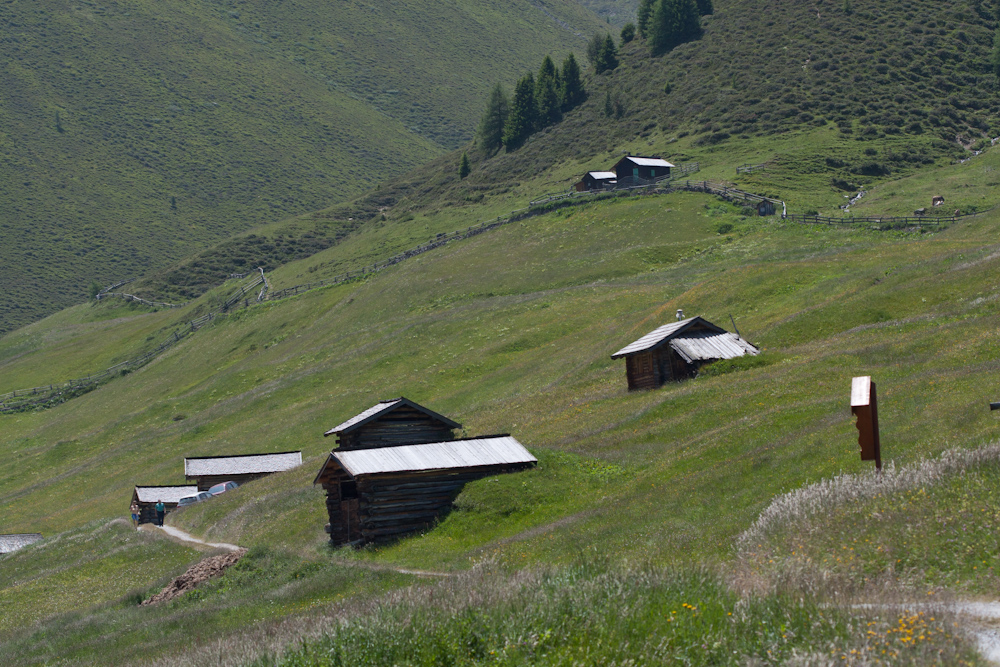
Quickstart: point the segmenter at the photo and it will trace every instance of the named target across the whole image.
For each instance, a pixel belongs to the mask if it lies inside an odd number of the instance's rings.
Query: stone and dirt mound
[[[159,593],[142,602],[142,606],[169,601],[195,588],[204,581],[220,575],[229,567],[237,562],[246,553],[246,549],[240,549],[229,553],[208,557],[193,565],[182,575],[176,578]]]

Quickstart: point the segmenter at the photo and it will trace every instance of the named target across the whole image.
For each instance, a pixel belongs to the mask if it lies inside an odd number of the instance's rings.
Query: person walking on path
[[[164,525],[165,506],[161,498],[156,504],[155,508],[157,516],[157,525],[161,527]]]
[[[139,507],[137,502],[133,501],[130,507],[131,516],[134,527],[138,529],[139,521]]]

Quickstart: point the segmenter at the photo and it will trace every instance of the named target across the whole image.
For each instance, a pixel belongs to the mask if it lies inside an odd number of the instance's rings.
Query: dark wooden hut
[[[625,358],[629,390],[658,388],[668,381],[677,381],[693,376],[702,365],[711,361],[759,354],[759,350],[736,334],[730,333],[700,317],[694,317],[665,325],[651,332],[612,355],[612,359]]]
[[[577,191],[603,190],[609,185],[615,185],[617,176],[615,172],[611,171],[589,171],[574,186]]]
[[[664,177],[669,176],[671,169],[674,165],[660,158],[633,156],[625,156],[613,168],[619,185],[632,184],[640,184]]]
[[[383,401],[325,432],[325,436],[337,435],[338,450],[365,449],[392,446],[439,442],[453,439],[453,429],[462,429],[460,424],[406,398],[402,397]]]
[[[241,485],[245,483],[269,474],[290,470],[302,464],[301,450],[269,454],[253,454],[207,457],[189,457],[184,459],[185,479],[196,482],[198,491],[203,491],[220,482],[234,481]]]
[[[194,485],[175,485],[171,486],[135,486],[132,501],[139,505],[139,523],[156,523],[155,505],[162,499],[167,511],[175,509],[180,498],[197,493],[199,489]]]
[[[775,215],[776,211],[775,201],[764,199],[757,203],[757,211],[759,216],[768,216]]]
[[[449,509],[453,500],[467,482],[488,476],[525,469],[537,465],[537,460],[514,438],[507,434],[432,443],[332,452],[314,481],[325,488],[330,523],[327,528],[333,545],[353,544],[358,545],[388,539],[430,526]]]
[[[26,534],[6,534],[0,535],[0,554],[5,554],[13,552],[25,547],[42,539],[42,535],[38,533],[30,533]]]

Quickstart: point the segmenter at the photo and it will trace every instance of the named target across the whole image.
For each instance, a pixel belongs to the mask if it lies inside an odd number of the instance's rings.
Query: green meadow
[[[497,586],[515,586],[507,577],[591,564],[584,579],[600,589],[610,571],[713,569],[705,580],[728,591],[724,573],[740,562],[735,540],[778,495],[838,474],[863,472],[847,400],[852,375],[873,375],[880,387],[883,458],[901,467],[953,448],[973,448],[996,440],[996,426],[987,406],[997,352],[996,213],[969,219],[938,233],[805,226],[743,215],[743,210],[704,194],[681,193],[584,204],[527,219],[422,255],[360,281],[240,310],[199,331],[143,368],[53,409],[2,416],[0,447],[14,461],[0,476],[4,532],[37,531],[55,537],[68,528],[125,516],[133,484],[182,484],[183,456],[302,449],[305,465],[171,515],[168,521],[204,538],[239,543],[269,563],[255,583],[263,602],[244,596],[223,577],[209,590],[159,610],[135,610],[136,595],[108,588],[92,610],[80,611],[79,599],[94,577],[69,578],[47,597],[41,624],[12,623],[2,631],[22,662],[56,658],[77,638],[114,636],[107,650],[124,661],[140,659],[131,647],[155,626],[158,640],[141,655],[169,661],[225,638],[237,651],[240,627],[272,628],[275,644],[241,653],[247,660],[294,640],[320,608],[371,620],[400,610],[400,598],[380,596],[377,609],[361,604],[361,591],[385,591],[417,580],[392,568],[452,573],[491,563]],[[539,457],[537,470],[470,483],[438,525],[424,533],[359,551],[326,547],[324,494],[311,483],[331,445],[321,433],[378,400],[402,394],[462,422],[466,435],[511,432]],[[1,340],[5,376],[38,383],[75,374],[89,359],[102,363],[135,353],[208,304],[197,301],[186,311],[142,312],[113,302],[78,306]],[[755,361],[719,365],[693,380],[649,392],[627,393],[623,365],[609,354],[673,317],[678,308],[730,327],[729,319],[764,352]],[[369,229],[326,251],[272,272],[275,289],[349,265],[378,235]],[[133,590],[150,591],[178,570],[167,560],[133,578]],[[41,593],[8,596],[11,618],[30,617]],[[841,629],[800,636],[856,641],[850,614],[843,612]],[[428,610],[427,623],[446,634],[455,612],[446,606]],[[971,590],[989,590],[992,574],[975,569],[960,576]],[[756,642],[732,647],[738,658],[775,649]],[[385,251],[408,239],[387,220]],[[337,578],[336,596],[318,595],[324,576]],[[641,613],[621,628],[623,638],[650,620]],[[178,615],[199,620],[195,642],[189,636]],[[980,561],[997,557],[997,547],[981,540]],[[937,650],[967,651],[942,634]],[[300,588],[288,589],[289,573],[302,566]],[[87,341],[79,356],[64,353],[73,340]],[[762,600],[763,609],[785,594],[774,587]],[[470,625],[498,633],[493,616]],[[97,653],[81,648],[76,661],[98,661]],[[568,625],[563,656],[576,654]],[[37,643],[57,631],[66,643]],[[478,596],[475,582],[455,595]],[[912,664],[927,664],[927,654],[916,652]],[[729,593],[703,594],[722,603]]]

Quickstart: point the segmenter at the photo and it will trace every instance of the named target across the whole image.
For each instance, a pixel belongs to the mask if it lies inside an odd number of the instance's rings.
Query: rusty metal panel
[[[876,386],[869,376],[853,377],[851,397],[851,411],[857,418],[856,428],[860,431],[858,441],[860,446],[861,460],[866,461],[875,461],[877,469],[881,468],[880,446]]]
[[[353,477],[364,475],[469,468],[494,465],[532,463],[537,463],[537,459],[533,456],[512,436],[492,436],[436,443],[344,451],[337,450],[331,453],[331,458]]]
[[[268,454],[255,454],[218,457],[193,457],[184,459],[186,477],[193,477],[223,475],[263,474],[289,470],[301,465],[302,461],[301,451]]]

